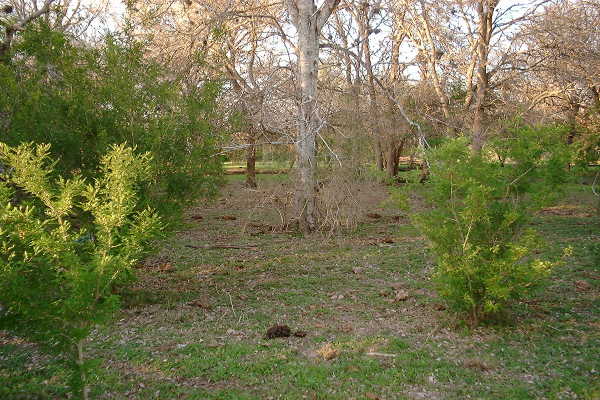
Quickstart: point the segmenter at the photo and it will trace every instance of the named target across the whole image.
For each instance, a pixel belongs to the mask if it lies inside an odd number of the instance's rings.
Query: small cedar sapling
[[[98,175],[92,184],[77,175],[69,179],[54,177],[49,145],[23,144],[12,148],[0,141],[0,163],[7,166],[0,179],[0,302],[6,309],[0,316],[0,327],[39,343],[47,350],[60,353],[72,369],[70,384],[73,395],[83,398],[88,397],[87,378],[94,363],[84,357],[85,340],[95,325],[107,322],[118,307],[118,297],[111,292],[116,283],[123,283],[132,277],[132,267],[146,251],[150,242],[161,230],[161,220],[150,208],[139,210],[136,186],[149,176],[150,158],[148,154],[135,154],[134,150],[123,145],[114,146],[101,160]],[[25,198],[15,204],[15,189],[25,193]]]
[[[510,140],[489,143],[483,154],[473,154],[464,138],[451,140],[427,153],[430,166],[429,180],[419,184],[417,175],[404,196],[405,205],[412,207],[412,221],[427,239],[437,264],[434,276],[438,291],[450,309],[464,314],[469,325],[475,325],[507,310],[512,302],[527,296],[548,277],[559,261],[535,257],[535,251],[541,244],[538,235],[526,226],[536,210],[556,199],[561,187],[568,179],[569,151],[560,139],[562,132],[561,127],[532,127],[522,126],[515,130]],[[505,154],[507,163],[498,162],[492,152]]]

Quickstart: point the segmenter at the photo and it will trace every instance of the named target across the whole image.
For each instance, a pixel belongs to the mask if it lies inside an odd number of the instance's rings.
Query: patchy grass
[[[533,223],[548,241],[547,256],[558,255],[566,245],[575,248],[572,258],[555,272],[549,284],[534,297],[515,306],[513,314],[504,321],[470,331],[445,312],[430,280],[433,266],[422,238],[395,209],[382,207],[383,189],[362,200],[378,218],[364,217],[355,232],[304,238],[277,228],[281,218],[277,209],[261,204],[263,196],[286,184],[282,176],[261,177],[262,190],[243,189],[241,177],[232,176],[220,200],[190,209],[186,225],[152,258],[139,267],[137,284],[122,291],[124,308],[113,325],[98,329],[89,340],[88,355],[101,361],[93,386],[92,398],[101,399],[588,399],[600,399],[600,269],[594,247],[599,241],[595,202],[585,187],[574,186],[563,205],[542,211]],[[39,353],[36,347],[5,335],[0,337],[0,399],[66,398],[66,374],[60,362]],[[308,335],[266,340],[265,331],[274,324],[285,324]],[[406,300],[397,300],[400,290],[407,294]]]

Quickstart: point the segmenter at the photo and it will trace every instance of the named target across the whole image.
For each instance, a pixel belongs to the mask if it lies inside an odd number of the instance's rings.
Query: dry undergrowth
[[[386,188],[374,182],[368,182],[363,179],[355,180],[341,173],[333,173],[325,179],[319,180],[317,188],[317,208],[319,225],[318,231],[329,234],[346,231],[352,231],[374,210],[379,210],[383,201],[387,198],[388,193]],[[259,183],[259,189],[234,188],[239,192],[235,199],[237,207],[247,210],[242,231],[250,233],[287,232],[296,230],[296,213],[294,201],[294,185],[288,181],[282,182],[264,181]],[[243,195],[238,194],[242,191]]]

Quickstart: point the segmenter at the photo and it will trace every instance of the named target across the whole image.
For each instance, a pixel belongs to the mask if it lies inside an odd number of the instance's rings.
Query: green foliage
[[[532,252],[540,243],[534,232],[525,228],[533,212],[556,197],[561,184],[566,181],[569,156],[565,147],[552,137],[560,134],[560,129],[523,127],[508,140],[490,145],[490,150],[504,153],[504,162],[493,161],[488,155],[472,154],[465,139],[452,140],[426,154],[431,166],[428,183],[410,185],[425,206],[413,214],[415,224],[428,239],[437,261],[436,277],[440,294],[455,311],[467,313],[471,323],[476,324],[483,319],[499,312],[511,301],[526,295],[533,287],[547,277],[555,263],[532,258]]]
[[[187,202],[215,192],[221,178],[221,159],[214,156],[219,136],[211,122],[216,116],[215,101],[221,90],[218,83],[206,83],[201,87],[176,76],[144,56],[144,45],[126,36],[108,36],[103,44],[93,48],[76,45],[62,33],[53,31],[46,26],[34,24],[22,33],[20,42],[14,46],[10,63],[0,64],[0,85],[4,92],[0,99],[0,135],[7,144],[15,146],[28,141],[51,144],[52,157],[57,160],[55,167],[57,174],[68,174],[75,171],[88,178],[94,176],[101,158],[114,144],[126,143],[152,155],[150,177],[140,191],[142,204],[151,205],[164,215],[176,215]]]
[[[0,328],[8,329],[46,345],[48,349],[67,353],[77,372],[74,376],[74,386],[82,386],[81,378],[90,364],[84,364],[77,349],[95,324],[106,322],[118,306],[118,297],[111,293],[114,285],[131,277],[131,269],[148,248],[149,241],[161,231],[160,219],[151,209],[137,210],[136,185],[151,176],[151,159],[148,153],[136,156],[132,149],[123,145],[112,146],[110,152],[101,159],[98,177],[91,185],[78,175],[68,179],[50,177],[53,173],[49,145],[23,144],[14,148],[0,142],[0,162],[7,166],[7,172],[0,178],[0,303],[7,309],[0,317]],[[73,225],[72,221],[90,221],[78,227]],[[24,201],[17,200],[16,191],[23,193]]]

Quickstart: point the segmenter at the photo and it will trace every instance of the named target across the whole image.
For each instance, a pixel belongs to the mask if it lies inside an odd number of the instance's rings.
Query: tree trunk
[[[379,138],[378,138],[376,142],[376,156],[377,168],[380,172],[384,170],[384,165],[383,152],[381,142]]]
[[[257,188],[256,173],[256,135],[253,129],[250,129],[248,135],[248,146],[246,150],[246,183],[247,187],[253,188]]]
[[[399,159],[398,148],[397,143],[389,143],[389,147],[386,156],[386,172],[388,177],[391,178],[395,177],[398,173],[398,167]]]
[[[298,136],[296,140],[296,149],[297,155],[296,162],[297,182],[295,194],[296,211],[300,230],[305,233],[309,233],[315,230],[317,225],[316,192],[315,188],[316,152],[315,141],[321,122],[317,112],[317,92],[319,41],[319,35],[323,26],[340,0],[327,0],[318,11],[314,0],[287,0],[288,9],[298,33],[297,53],[298,61],[297,79],[299,87],[298,122]]]
[[[90,388],[87,382],[88,378],[87,377],[87,372],[85,366],[83,350],[83,340],[79,340],[76,345],[76,351],[77,353],[76,358],[76,362],[78,369],[77,373],[80,375],[78,377],[80,385],[81,395],[82,400],[89,400],[89,392]]]
[[[297,150],[297,158],[296,163],[297,175],[296,204],[300,228],[305,233],[313,231],[316,227],[316,208],[315,175],[316,163],[315,140],[319,125],[319,121],[317,113],[317,85],[318,69],[317,65],[318,59],[318,41],[316,21],[309,16],[315,12],[313,1],[301,1],[298,6],[301,16],[298,28],[298,70],[300,89],[300,95],[298,129],[299,133],[296,144]]]
[[[485,115],[485,103],[487,95],[488,85],[488,80],[486,64],[487,62],[487,49],[482,49],[479,56],[480,58],[479,65],[477,69],[477,88],[474,108],[474,112],[472,130],[472,148],[473,152],[478,153],[481,151],[485,142],[485,129],[484,125]]]
[[[390,170],[390,152],[394,152],[394,140],[390,137],[385,138],[381,124],[381,120],[378,103],[372,63],[369,39],[369,12],[368,3],[363,3],[360,8],[355,17],[358,25],[359,38],[362,43],[361,49],[364,60],[364,64],[367,74],[367,86],[369,97],[370,125],[372,135],[376,144],[377,152],[377,168],[382,171],[385,169],[389,176]],[[384,143],[387,143],[387,152],[384,148]],[[384,152],[387,153],[385,157],[387,162],[384,161]],[[393,135],[390,131],[387,135]],[[396,164],[396,173],[397,171],[397,162]]]
[[[16,31],[11,27],[7,27],[4,33],[4,40],[0,44],[0,64],[6,65],[10,64],[10,59],[9,55],[13,38]]]
[[[480,153],[486,141],[485,134],[485,109],[489,87],[489,77],[487,69],[490,41],[492,36],[493,26],[493,16],[499,0],[480,0],[477,4],[477,11],[479,19],[478,25],[478,34],[479,32],[477,51],[478,60],[477,73],[477,88],[474,109],[474,115],[472,129],[472,150],[476,153]]]
[[[568,125],[569,129],[566,142],[569,145],[573,144],[577,135],[577,116],[579,112],[580,104],[576,100],[572,100],[569,105],[568,116]]]
[[[478,94],[477,99],[475,106],[473,123],[472,128],[472,150],[476,153],[480,153],[482,149],[485,142],[484,134],[484,130],[483,123],[485,115],[485,111],[483,107],[482,99]]]
[[[422,39],[426,39],[428,43],[427,64],[428,64],[429,76],[432,81],[436,95],[437,95],[441,105],[443,115],[446,121],[449,122],[450,115],[449,98],[445,92],[437,70],[438,53],[439,49],[436,47],[436,43],[431,32],[431,27],[427,9],[424,5],[421,17],[425,34]],[[448,132],[453,132],[450,128]]]
[[[594,108],[596,112],[600,112],[600,87],[594,86],[593,85],[590,89],[592,93]]]

